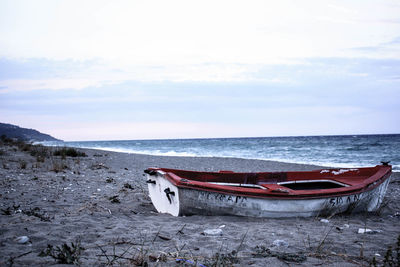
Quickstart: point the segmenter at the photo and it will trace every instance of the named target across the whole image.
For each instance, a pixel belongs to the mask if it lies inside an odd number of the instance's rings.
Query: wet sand
[[[382,208],[379,213],[368,213],[348,215],[336,215],[330,218],[313,218],[277,219],[225,216],[198,216],[176,217],[156,212],[148,196],[143,170],[149,167],[160,167],[207,171],[231,170],[236,171],[266,171],[311,170],[321,168],[317,166],[283,163],[271,161],[222,158],[170,157],[120,153],[96,150],[82,149],[88,156],[75,158],[50,156],[41,162],[27,152],[10,146],[2,146],[0,158],[0,266],[57,266],[57,261],[51,257],[39,257],[38,254],[50,245],[54,247],[78,242],[83,249],[78,262],[83,266],[129,265],[170,266],[180,265],[191,266],[232,266],[354,266],[367,265],[374,255],[378,262],[382,261],[389,245],[394,245],[399,234],[400,212],[400,173],[394,173]],[[371,229],[372,233],[358,234],[359,227]],[[218,235],[207,235],[208,229],[220,229]],[[25,235],[29,240],[19,239]]]

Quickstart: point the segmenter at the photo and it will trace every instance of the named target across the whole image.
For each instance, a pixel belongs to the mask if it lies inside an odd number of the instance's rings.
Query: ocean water
[[[55,144],[67,146],[98,149],[121,152],[148,154],[153,155],[206,157],[233,157],[253,159],[273,160],[292,163],[313,164],[335,167],[353,167],[374,166],[383,161],[390,161],[394,171],[400,171],[400,134],[393,134],[389,135],[357,135],[335,136],[309,136],[285,137],[230,138],[190,139],[144,140],[102,141],[66,142]]]

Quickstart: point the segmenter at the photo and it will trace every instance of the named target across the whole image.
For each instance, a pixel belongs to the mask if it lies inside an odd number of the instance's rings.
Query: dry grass
[[[85,248],[81,246],[81,243],[78,239],[75,243],[71,242],[71,246],[66,243],[65,243],[60,246],[55,247],[51,245],[48,245],[46,249],[42,250],[38,255],[40,257],[47,257],[47,256],[51,257],[59,264],[73,264],[78,265],[80,264],[80,260],[81,254],[85,249]]]

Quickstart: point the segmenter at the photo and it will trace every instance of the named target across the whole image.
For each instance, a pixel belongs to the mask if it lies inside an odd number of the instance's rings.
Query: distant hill
[[[15,125],[3,123],[0,123],[0,136],[4,135],[9,138],[14,138],[25,141],[61,141],[47,134],[41,133],[38,131],[33,129],[23,128],[20,127]]]

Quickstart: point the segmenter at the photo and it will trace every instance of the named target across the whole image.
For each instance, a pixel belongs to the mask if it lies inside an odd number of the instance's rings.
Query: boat
[[[166,213],[176,216],[199,215],[229,215],[276,218],[322,216],[328,216],[340,213],[371,212],[378,211],[381,205],[390,180],[392,168],[386,161],[374,167],[330,169],[323,169],[311,171],[285,172],[256,172],[248,173],[227,171],[211,172],[206,172],[161,168],[149,168],[145,170],[148,187],[149,195],[156,210],[161,213]]]

